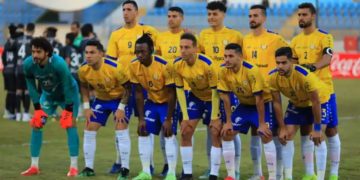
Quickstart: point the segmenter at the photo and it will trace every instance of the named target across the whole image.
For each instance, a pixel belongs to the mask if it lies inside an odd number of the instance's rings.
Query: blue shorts
[[[49,94],[43,91],[43,92],[40,97],[40,103],[41,107],[47,115],[51,115],[55,114],[58,106],[60,106],[63,110],[65,107],[65,100],[64,96],[61,96]],[[72,97],[73,101],[73,109],[72,114],[73,112],[73,118],[77,118],[78,113],[80,104],[80,97],[78,87],[77,85],[76,87]]]
[[[337,107],[336,98],[336,94],[334,93],[335,94],[331,94],[329,101],[329,123],[327,125],[328,128],[333,128],[338,126],[338,118]]]
[[[92,102],[91,107],[91,108],[93,112],[96,117],[92,117],[90,118],[90,122],[95,122],[100,124],[103,126],[105,126],[108,118],[111,113],[115,113],[118,108],[119,102],[120,104],[120,99],[113,100],[109,100],[105,101],[105,100],[96,99]],[[125,115],[128,120],[130,119],[131,115],[131,111],[128,106],[125,106]]]
[[[136,84],[132,84],[131,92],[131,96],[130,94],[128,105],[131,112],[134,112],[134,116],[138,117],[138,113],[136,105],[136,99],[135,94],[136,88]],[[147,98],[147,92],[144,88],[143,90],[144,100],[148,99]]]
[[[235,94],[231,92],[232,93],[229,93],[230,100],[231,106],[231,112],[234,112],[236,108],[240,103],[238,99]],[[224,105],[222,101],[220,101],[220,119],[222,122],[226,122],[226,115]]]
[[[188,96],[186,96],[187,106],[188,115],[190,120],[197,120],[201,119],[203,120],[203,124],[208,125],[209,125],[211,118],[211,113],[212,105],[211,101],[205,101],[201,100],[195,96],[192,92],[189,92]]]
[[[295,107],[290,101],[289,103],[285,114],[285,118],[284,121],[286,125],[310,125],[314,123],[314,118],[311,106],[307,107]],[[329,122],[329,106],[328,102],[321,104],[321,124],[328,124]]]
[[[239,131],[240,133],[247,134],[250,127],[254,127],[258,128],[259,124],[258,113],[256,105],[244,105],[240,103],[232,114],[232,118],[233,130]],[[272,102],[267,102],[264,104],[265,108],[265,121],[268,125],[270,129],[273,133],[276,133],[277,129],[277,124],[274,113],[273,104]]]
[[[168,104],[166,103],[155,103],[150,100],[147,100],[145,103],[144,107],[146,126],[146,130],[150,133],[157,135],[159,135],[160,130],[161,131],[163,123],[166,119],[167,118]],[[177,126],[177,121],[174,117],[173,119],[172,128],[174,134],[176,134]]]

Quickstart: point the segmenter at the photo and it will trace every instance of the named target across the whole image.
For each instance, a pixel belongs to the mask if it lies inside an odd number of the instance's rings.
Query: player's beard
[[[312,24],[312,22],[311,21],[307,22],[303,21],[299,21],[299,27],[302,28],[306,28],[311,26]]]
[[[261,26],[261,23],[251,22],[250,21],[249,25],[251,29],[255,29]]]

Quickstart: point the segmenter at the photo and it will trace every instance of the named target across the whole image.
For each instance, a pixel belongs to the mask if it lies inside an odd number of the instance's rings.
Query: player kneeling
[[[301,66],[292,64],[292,50],[288,47],[283,47],[278,49],[275,53],[277,68],[273,70],[269,73],[270,77],[269,82],[272,93],[276,118],[280,128],[279,135],[280,142],[283,144],[282,154],[285,173],[285,179],[292,179],[292,171],[294,151],[294,143],[293,139],[300,126],[302,136],[308,136],[310,133],[310,138],[307,143],[304,154],[305,161],[309,161],[313,158],[312,154],[314,150],[314,142],[316,147],[315,148],[317,164],[318,167],[326,167],[326,157],[327,151],[323,136],[322,131],[329,122],[328,115],[328,102],[330,98],[330,94],[325,85],[317,76]],[[283,116],[280,98],[280,93],[289,98],[289,102],[284,119]],[[317,179],[316,175],[311,175],[310,176],[306,176],[302,179]],[[322,123],[325,127],[322,129]]]
[[[76,120],[79,104],[78,86],[75,80],[72,76],[64,59],[57,55],[53,55],[53,49],[50,43],[43,37],[38,37],[31,40],[32,55],[25,60],[23,65],[26,82],[35,109],[33,117],[30,122],[32,130],[30,146],[31,150],[31,167],[27,170],[21,173],[24,176],[36,175],[40,173],[38,164],[43,135],[42,129],[46,123],[46,119],[49,114],[53,114],[56,110],[57,106],[61,106],[63,109],[60,119],[60,124],[62,128],[66,129],[68,138],[68,146],[71,159],[70,169],[67,176],[76,176],[78,172],[77,163],[79,144],[79,140],[76,125]],[[39,83],[42,90],[41,94],[38,93],[36,83],[36,79]]]

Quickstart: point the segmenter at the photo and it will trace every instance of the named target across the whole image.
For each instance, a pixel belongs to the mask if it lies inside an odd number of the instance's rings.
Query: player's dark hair
[[[77,36],[73,33],[67,33],[66,36],[66,40],[67,38],[70,42],[70,44],[73,44],[74,41],[76,37]]]
[[[104,52],[104,48],[100,41],[96,40],[91,40],[87,41],[85,48],[87,46],[95,46],[99,51]]]
[[[131,4],[136,8],[134,9],[138,10],[138,6],[136,2],[137,1],[131,0],[127,0],[123,2],[122,6],[126,5],[127,4]]]
[[[225,13],[226,13],[227,8],[226,7],[224,3],[220,1],[213,1],[209,3],[208,3],[206,7],[208,11],[209,10],[219,10]]]
[[[303,3],[302,2],[299,6],[298,4],[298,9],[305,9],[306,8],[310,10],[311,14],[316,14],[316,10],[315,6],[311,3],[307,2]]]
[[[55,38],[55,36],[56,38],[57,28],[53,27],[49,27],[46,29],[46,33],[47,37],[51,38]]]
[[[16,38],[16,31],[17,27],[13,24],[10,24],[8,27],[9,33],[11,38]]]
[[[292,58],[292,51],[290,47],[282,47],[280,48],[275,51],[275,57],[284,56],[286,56],[288,60],[291,60]]]
[[[84,24],[81,28],[81,33],[83,37],[87,37],[90,36],[91,33],[93,33],[93,25],[89,23]]]
[[[231,44],[227,44],[225,47],[225,50],[233,50],[237,53],[240,54],[242,54],[242,49],[240,45],[235,43],[229,43]]]
[[[265,6],[260,4],[255,4],[257,5],[252,5],[250,8],[250,10],[257,9],[261,9],[264,16],[267,16],[266,9],[266,7]]]
[[[35,46],[33,47],[38,48],[45,50],[43,51],[48,52],[48,57],[51,57],[53,53],[53,48],[49,41],[46,38],[42,37],[36,37],[31,40],[31,46]]]
[[[184,39],[191,40],[193,42],[193,46],[197,46],[197,40],[195,36],[196,35],[194,35],[191,33],[183,33],[180,38],[181,40]]]
[[[152,39],[151,40],[151,35],[149,33],[145,33],[138,39],[137,40],[135,44],[141,44],[145,43],[147,44],[150,51],[152,54],[154,51],[154,43]]]
[[[19,29],[23,29],[24,28],[24,24],[20,23],[17,25],[18,30]]]
[[[31,32],[33,32],[35,29],[35,24],[33,23],[28,23],[26,26],[26,31]]]
[[[167,10],[169,11],[173,11],[177,12],[182,15],[184,15],[183,9],[179,7],[175,6],[171,7]]]
[[[72,25],[74,25],[78,28],[80,28],[80,23],[78,21],[74,21],[73,20]]]

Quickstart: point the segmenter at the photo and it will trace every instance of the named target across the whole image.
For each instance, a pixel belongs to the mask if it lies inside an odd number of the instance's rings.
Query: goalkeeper
[[[32,129],[30,144],[31,158],[31,167],[20,174],[27,176],[36,175],[40,173],[38,162],[42,143],[43,135],[42,129],[45,124],[48,114],[53,114],[56,110],[57,106],[61,106],[63,110],[60,117],[60,125],[67,133],[68,147],[71,159],[71,163],[67,176],[76,176],[78,171],[77,168],[77,162],[79,150],[79,140],[75,120],[77,116],[79,104],[79,100],[78,87],[76,82],[72,76],[64,59],[57,55],[53,54],[53,49],[50,43],[43,37],[36,37],[31,42],[32,56],[28,57],[24,62],[23,67],[27,85],[31,98],[34,104],[34,114],[30,122]],[[41,86],[42,92],[41,94],[38,93],[35,81],[37,80]]]

